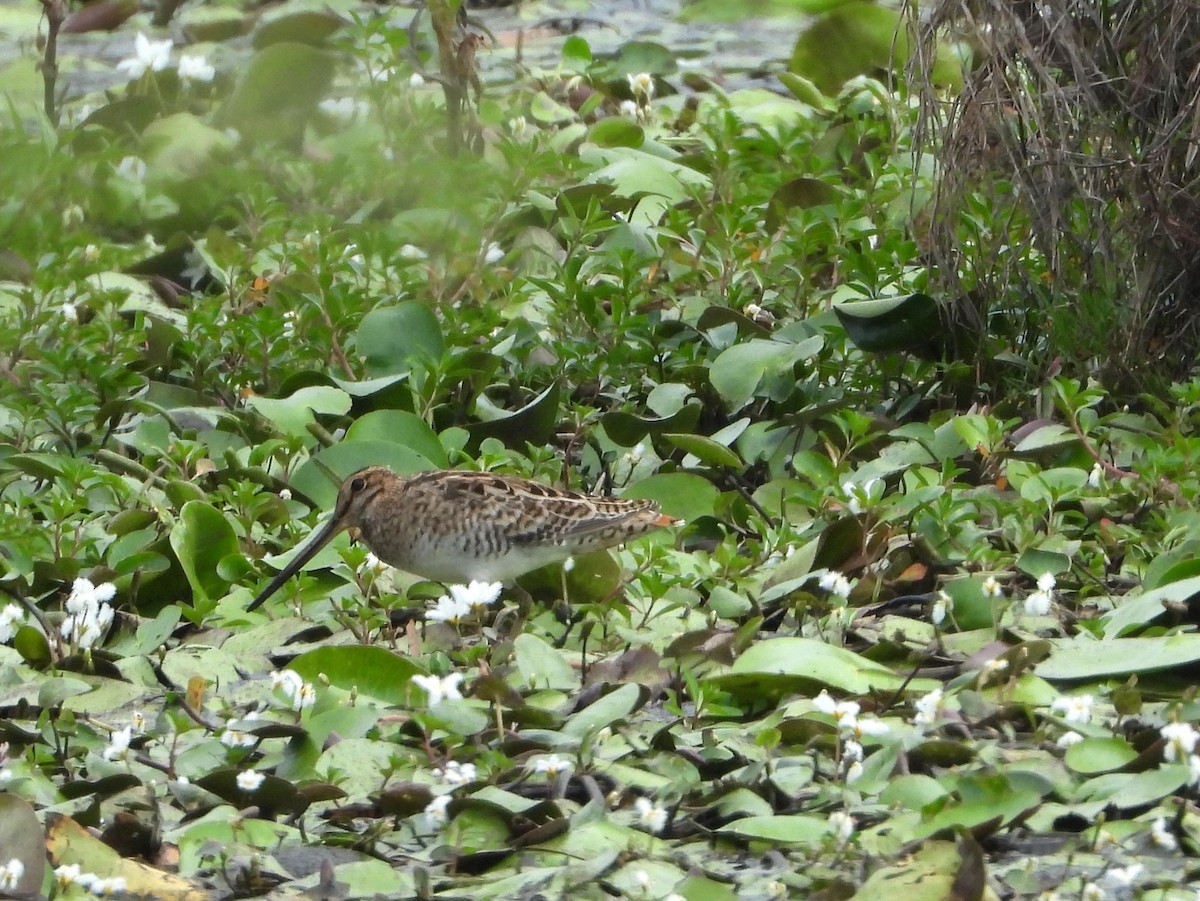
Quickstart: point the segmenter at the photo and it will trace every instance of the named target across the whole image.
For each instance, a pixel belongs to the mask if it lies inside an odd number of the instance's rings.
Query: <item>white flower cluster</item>
[[[445,768],[437,768],[433,769],[433,775],[444,783],[456,786],[475,781],[477,777],[477,767],[472,763],[461,763],[452,760],[447,762]]]
[[[824,690],[812,701],[817,710],[832,717],[837,725],[842,742],[842,761],[846,768],[846,779],[850,784],[862,776],[864,751],[861,741],[864,737],[884,735],[890,731],[889,727],[880,720],[861,716],[861,707],[857,702],[849,701],[838,702]]]
[[[291,670],[274,671],[271,676],[273,689],[285,697],[293,710],[298,711],[311,707],[314,703],[316,694],[314,684],[304,681],[299,674]]]
[[[1196,747],[1200,734],[1190,723],[1169,723],[1161,728],[1160,733],[1166,742],[1163,752],[1164,759],[1169,762],[1186,760],[1190,768],[1189,785],[1200,785],[1200,754],[1196,754]]]
[[[852,585],[848,578],[840,572],[832,570],[828,570],[821,574],[818,580],[819,586],[833,595],[844,599],[848,597],[852,589]]]
[[[441,596],[432,610],[426,614],[429,621],[459,623],[478,609],[487,608],[497,600],[502,587],[501,583],[490,583],[473,580],[467,585],[454,585],[450,586],[448,595]]]
[[[24,620],[25,612],[19,605],[10,603],[0,611],[0,644],[4,644],[12,640]]]
[[[82,871],[81,867],[76,864],[58,866],[54,871],[55,880],[59,888],[65,892],[70,885],[74,884],[95,895],[101,897],[126,893],[127,888],[126,880],[122,877],[102,878],[94,874]]]
[[[113,611],[110,603],[115,594],[115,586],[110,583],[103,583],[97,586],[87,579],[79,577],[74,583],[65,605],[68,614],[61,626],[62,639],[80,649],[91,648],[103,638],[113,620]]]
[[[526,767],[535,774],[543,774],[552,779],[562,774],[570,774],[574,769],[572,762],[555,754],[550,754],[530,762]]]
[[[0,867],[0,890],[9,891],[15,891],[18,887],[19,882],[24,874],[25,868],[23,861],[17,858],[12,858],[7,863]]]
[[[173,43],[170,39],[159,41],[150,40],[144,33],[139,32],[135,38],[134,55],[117,63],[116,69],[132,80],[139,78],[147,71],[161,71],[169,65]],[[215,70],[203,55],[182,54],[177,69],[180,78],[187,81],[211,82],[215,76]]]
[[[1024,599],[1024,609],[1027,614],[1033,616],[1045,616],[1050,612],[1056,585],[1056,577],[1051,573],[1047,572],[1042,574],[1037,581],[1037,589]]]
[[[413,676],[411,681],[426,691],[428,707],[433,707],[447,699],[459,699],[463,697],[458,687],[465,677],[460,673],[452,673],[444,677],[419,675]]]
[[[915,713],[912,720],[912,724],[922,731],[936,724],[941,714],[945,698],[943,690],[939,688],[931,691],[914,702]]]
[[[638,825],[650,832],[656,834],[661,833],[667,824],[668,812],[661,804],[652,801],[645,797],[638,797],[635,802],[635,807]]]

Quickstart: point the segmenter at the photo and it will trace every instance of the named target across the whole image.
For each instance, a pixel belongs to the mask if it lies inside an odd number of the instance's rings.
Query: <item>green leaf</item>
[[[319,102],[331,86],[336,58],[329,52],[296,42],[283,42],[264,47],[250,59],[233,91],[217,115],[217,126],[235,128],[249,146],[265,141],[298,146]]]
[[[412,676],[426,672],[408,659],[383,648],[372,646],[319,647],[294,659],[288,666],[306,681],[316,684],[326,681],[333,686],[348,692],[356,691],[358,695],[372,698],[387,705],[407,708],[411,702],[409,684]]]
[[[554,648],[537,636],[524,632],[514,640],[515,660],[525,685],[531,690],[559,689],[569,691],[577,690],[580,682],[579,674],[564,657],[562,652]]]
[[[899,297],[834,304],[833,309],[851,341],[862,350],[873,353],[907,352],[920,356],[925,355],[944,332],[937,302],[927,294],[914,293]]]
[[[767,377],[778,376],[785,380],[791,378],[791,371],[796,364],[813,356],[823,347],[823,339],[817,335],[796,344],[764,339],[756,339],[733,345],[722,352],[709,368],[709,381],[731,410],[738,410],[752,400]]]
[[[604,414],[601,419],[605,432],[615,443],[625,447],[632,447],[649,436],[656,436],[669,432],[685,432],[691,429],[698,423],[703,406],[698,403],[690,403],[681,407],[671,414],[660,418],[641,417],[624,411],[614,411]]]
[[[588,42],[582,37],[578,35],[569,35],[564,42],[562,49],[562,57],[564,68],[579,73],[586,72],[592,61],[592,54]]]
[[[254,396],[245,400],[248,407],[257,411],[267,419],[285,436],[292,437],[311,438],[307,425],[315,421],[315,415],[344,415],[350,411],[352,404],[350,396],[340,389],[329,386],[314,386],[298,390],[288,397],[278,399]]]
[[[874,689],[895,689],[904,684],[905,678],[890,669],[847,650],[814,639],[787,637],[762,641],[753,645],[735,661],[728,675],[714,677],[713,682],[727,688],[733,684],[746,685],[755,677],[772,675],[793,677],[814,686],[826,686],[852,694],[865,694]],[[910,684],[909,690],[921,690]]]
[[[466,426],[471,438],[469,446],[474,452],[485,438],[496,438],[504,442],[506,446],[520,449],[529,444],[539,445],[547,443],[553,436],[558,423],[559,411],[560,386],[556,382],[519,410],[510,412],[497,408],[483,394],[478,398],[476,411],[484,420]]]
[[[224,595],[228,589],[228,583],[219,576],[217,569],[220,562],[227,555],[239,553],[239,545],[232,527],[218,509],[200,501],[188,501],[181,509],[179,519],[170,535],[170,543],[193,591],[193,606],[213,601]]]
[[[827,818],[801,815],[768,815],[744,817],[717,829],[717,833],[752,839],[758,839],[787,844],[818,844],[832,837],[833,827]]]
[[[400,444],[413,450],[440,468],[448,466],[446,454],[436,434],[424,419],[410,412],[393,410],[376,410],[363,415],[348,428],[345,442],[373,441]]]
[[[591,127],[588,136],[588,140],[598,145],[608,147],[639,147],[645,142],[645,133],[641,126],[623,117],[614,116],[601,120]]]
[[[1068,768],[1083,775],[1090,776],[1120,770],[1138,757],[1138,753],[1126,740],[1116,737],[1106,738],[1087,738],[1070,746],[1064,756],[1064,762]]]
[[[746,465],[734,451],[707,437],[693,434],[664,433],[662,437],[668,442],[687,453],[695,456],[702,463],[719,467],[727,467],[742,470]]]
[[[658,501],[667,515],[690,522],[705,516],[713,516],[720,493],[707,479],[695,474],[677,472],[673,473],[660,473],[635,483],[622,493],[623,497],[652,499]]]
[[[408,301],[396,305],[373,310],[364,317],[356,333],[355,343],[356,351],[365,358],[368,375],[374,377],[393,375],[410,371],[414,368],[430,369],[440,361],[444,353],[444,340],[440,323],[427,305],[414,301]]]
[[[1045,679],[1080,680],[1176,668],[1197,663],[1200,659],[1200,634],[1180,634],[1149,638],[1124,638],[1102,641],[1084,637],[1051,641],[1052,653],[1035,668],[1035,675]]]

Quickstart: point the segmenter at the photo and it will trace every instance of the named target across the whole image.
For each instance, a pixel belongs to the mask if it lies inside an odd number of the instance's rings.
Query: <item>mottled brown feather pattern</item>
[[[599,498],[514,477],[467,471],[436,471],[401,477],[384,467],[370,466],[353,474],[343,482],[332,519],[312,536],[310,542],[252,603],[250,610],[263,602],[342,528],[354,528],[379,559],[424,578],[450,583],[466,583],[472,580],[507,582],[537,567],[567,559],[574,554],[608,548],[672,522],[652,500]]]

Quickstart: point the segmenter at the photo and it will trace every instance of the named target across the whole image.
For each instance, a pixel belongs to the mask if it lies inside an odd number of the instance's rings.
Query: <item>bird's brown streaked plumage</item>
[[[350,475],[342,484],[332,517],[313,534],[307,544],[249,605],[250,611],[261,605],[342,529],[355,528],[368,547],[383,561],[420,577],[440,582],[462,584],[472,581],[508,582],[529,571],[577,554],[608,548],[673,522],[650,500],[600,498],[515,477],[469,471],[433,471],[403,477],[382,466],[370,466]]]

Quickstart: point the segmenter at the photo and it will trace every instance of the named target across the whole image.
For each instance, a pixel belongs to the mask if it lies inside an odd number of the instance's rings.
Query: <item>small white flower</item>
[[[373,553],[369,552],[359,568],[359,573],[363,575],[371,575],[378,576],[385,572],[389,567]]]
[[[426,613],[426,620],[433,622],[447,622],[457,624],[470,615],[472,609],[456,597],[452,597],[448,595],[443,595],[438,600],[433,608]]]
[[[438,828],[446,824],[449,820],[448,807],[452,800],[451,794],[446,794],[435,797],[424,809],[424,814],[429,822],[434,828]]]
[[[517,139],[520,140],[524,138],[528,130],[528,125],[525,116],[521,115],[510,119],[508,123],[510,133]]]
[[[76,864],[62,865],[58,867],[53,871],[55,880],[58,886],[63,889],[78,881],[82,873],[81,865]]]
[[[1087,882],[1082,889],[1081,896],[1082,901],[1102,901],[1106,896],[1104,889],[1094,882]]]
[[[1160,728],[1160,734],[1166,742],[1164,749],[1164,757],[1168,762],[1181,761],[1193,753],[1200,735],[1190,723],[1169,723]]]
[[[827,570],[819,577],[818,584],[821,588],[840,598],[848,598],[852,588],[851,583],[845,575],[833,570]]]
[[[1188,784],[1194,786],[1200,784],[1200,755],[1193,754],[1188,757],[1189,771],[1189,777]]]
[[[505,254],[503,247],[495,242],[489,242],[484,249],[484,262],[489,265],[493,265],[499,262],[504,258]]]
[[[944,699],[944,690],[939,688],[931,691],[914,702],[915,713],[912,720],[912,724],[922,730],[935,724],[940,716]]]
[[[635,802],[639,825],[654,834],[660,833],[666,826],[668,814],[667,809],[645,797],[638,797]]]
[[[1057,583],[1055,575],[1049,571],[1039,576],[1037,580],[1037,586],[1039,590],[1048,593],[1052,592],[1055,588]]]
[[[624,100],[619,103],[618,108],[619,113],[623,116],[635,118],[639,115],[639,106],[634,100]]]
[[[1068,722],[1092,722],[1092,705],[1095,699],[1090,695],[1070,695],[1066,697],[1055,698],[1055,702],[1049,705],[1051,710],[1062,714],[1062,718]]]
[[[849,701],[838,702],[824,689],[818,696],[812,700],[817,710],[833,717],[840,730],[847,732],[853,732],[858,724],[858,718],[861,708],[857,702]]]
[[[752,319],[758,316],[762,313],[762,307],[755,303],[748,303],[743,309],[743,314]]]
[[[477,770],[475,765],[471,763],[460,763],[456,761],[449,761],[444,770],[439,768],[433,771],[434,776],[446,783],[452,785],[459,785],[472,782],[477,778]]]
[[[1092,467],[1087,480],[1087,486],[1093,489],[1098,489],[1102,483],[1103,469],[1098,462]]]
[[[294,711],[300,711],[310,707],[315,703],[316,693],[315,687],[313,683],[305,682],[296,693],[291,704]]]
[[[83,250],[83,258],[86,263],[94,263],[98,261],[100,257],[100,249],[96,244],[88,243]]]
[[[1115,888],[1129,888],[1144,868],[1142,864],[1134,862],[1125,867],[1112,867],[1105,871],[1103,878],[1103,882]]]
[[[655,91],[654,79],[650,73],[629,74],[627,77],[630,89],[638,103],[648,102],[653,98]]]
[[[989,576],[983,584],[983,591],[985,596],[992,599],[996,599],[1002,596],[1003,591],[1001,583],[993,576]]]
[[[853,818],[847,813],[843,811],[834,811],[829,816],[828,821],[833,830],[839,845],[845,844],[853,836],[856,824]]]
[[[81,206],[77,204],[71,204],[64,208],[61,215],[62,222],[64,227],[70,228],[76,225],[81,224],[85,221],[85,212]]]
[[[570,761],[557,755],[549,755],[533,761],[530,767],[535,774],[546,774],[549,778],[554,778],[561,774],[568,774],[572,772],[574,767]]]
[[[10,603],[0,610],[0,644],[6,643],[13,638],[23,622],[25,615],[24,609],[18,605]]]
[[[303,679],[296,671],[285,669],[272,672],[270,677],[273,689],[280,690],[290,698],[294,696],[303,683]]]
[[[292,493],[289,488],[284,488],[280,490],[279,495],[280,499],[284,501],[290,501],[293,497]]]
[[[131,80],[141,77],[147,70],[160,71],[168,66],[170,59],[170,53],[173,46],[173,40],[151,41],[140,31],[135,38],[134,56],[125,59],[117,64],[117,70],[127,75]]]
[[[0,867],[0,889],[11,891],[16,890],[25,871],[25,865],[23,861],[18,858],[11,858],[4,866]]]
[[[124,894],[127,890],[127,883],[124,877],[113,877],[105,879],[93,877],[88,888],[91,893],[103,897],[110,897],[116,895]]]
[[[428,255],[424,250],[412,244],[403,244],[399,250],[399,255],[402,259],[409,260],[423,260],[427,259]]]
[[[61,315],[65,321],[71,324],[77,323],[79,318],[77,308],[75,304],[68,302],[64,302],[60,308]]]
[[[864,749],[861,743],[852,739],[848,739],[843,742],[842,751],[842,758],[843,762],[861,762],[864,758]]]
[[[454,600],[468,609],[489,607],[497,600],[503,587],[502,583],[496,582],[483,582],[474,579],[467,585],[451,585],[449,589],[451,595]]]
[[[458,687],[465,677],[460,673],[452,673],[444,677],[418,675],[411,677],[413,682],[426,691],[428,707],[433,707],[447,699],[459,699],[463,697]]]
[[[228,748],[246,747],[253,746],[256,742],[256,738],[252,735],[241,730],[233,729],[227,729],[222,732],[219,741]]]
[[[1051,606],[1051,597],[1050,593],[1039,590],[1033,592],[1026,597],[1023,603],[1023,607],[1026,614],[1032,616],[1045,616],[1050,612]]]
[[[177,67],[179,76],[184,79],[207,83],[212,82],[215,75],[215,69],[203,55],[196,55],[182,54]]]
[[[952,600],[948,594],[943,590],[939,590],[936,594],[930,613],[931,622],[935,625],[940,625],[945,619],[952,604]]]
[[[885,723],[880,720],[872,718],[859,718],[851,730],[857,737],[873,737],[890,733],[890,727]]]
[[[864,768],[861,761],[853,761],[846,769],[845,778],[846,784],[853,784],[861,778],[864,772]]]
[[[240,772],[237,776],[236,781],[237,787],[244,792],[255,792],[260,788],[265,778],[263,774],[251,769]]]
[[[572,556],[563,561],[562,566],[563,573],[569,573],[574,570],[576,564],[574,556]]]
[[[132,726],[127,726],[110,734],[110,743],[103,752],[103,757],[107,760],[124,760],[127,756],[132,736]]]
[[[117,174],[128,181],[141,184],[144,181],[147,173],[147,165],[142,159],[136,156],[130,155],[123,158],[114,170]]]
[[[426,79],[419,73],[415,72],[410,76],[409,83],[410,87],[415,89],[422,87],[426,84]]]
[[[1175,850],[1178,845],[1177,839],[1174,835],[1167,827],[1167,820],[1163,817],[1158,817],[1153,821],[1150,838],[1153,844],[1160,848],[1167,850]]]
[[[1068,731],[1058,738],[1056,742],[1057,746],[1065,749],[1084,740],[1084,736],[1074,731]]]

